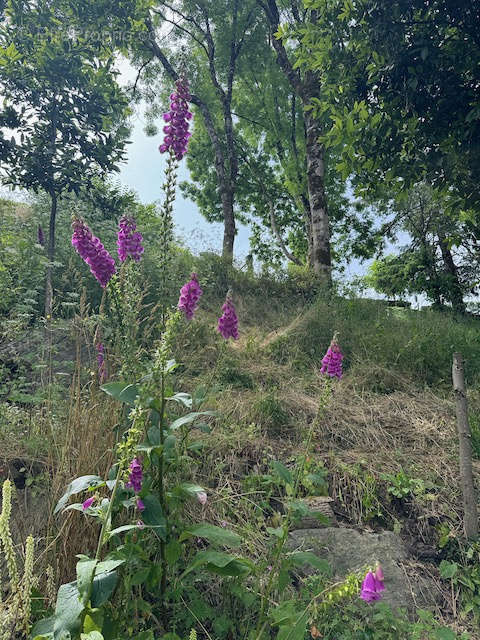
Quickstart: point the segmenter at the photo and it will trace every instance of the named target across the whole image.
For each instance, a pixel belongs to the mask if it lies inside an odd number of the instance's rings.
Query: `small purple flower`
[[[40,224],[38,227],[37,234],[37,236],[38,244],[42,246],[43,247],[45,247],[45,238],[43,230]]]
[[[145,525],[143,521],[142,520],[138,520],[136,524],[139,529],[144,529],[145,527]]]
[[[124,262],[130,255],[136,262],[140,261],[144,248],[142,244],[143,238],[141,233],[136,230],[136,223],[134,219],[125,216],[120,219],[117,240],[118,254],[121,262]]]
[[[72,244],[77,252],[85,262],[89,265],[91,273],[98,281],[104,289],[115,272],[115,264],[114,260],[97,237],[94,236],[89,228],[82,219],[74,219],[73,226]]]
[[[334,337],[331,342],[325,355],[322,360],[322,366],[320,372],[329,376],[332,377],[342,378],[342,365],[343,355],[335,337]]]
[[[129,468],[130,472],[128,481],[125,486],[128,488],[133,488],[134,492],[137,493],[141,491],[143,479],[143,475],[141,462],[135,457],[131,462]]]
[[[225,340],[228,340],[231,336],[234,340],[238,339],[238,320],[230,292],[227,295],[224,305],[222,307],[222,315],[218,321],[218,330]]]
[[[137,498],[136,503],[137,509],[141,512],[145,510],[145,505],[142,499],[141,498]]]
[[[362,583],[361,587],[360,598],[367,602],[371,602],[375,601],[380,600],[382,596],[381,592],[385,590],[385,587],[382,580],[373,573],[370,570],[366,575]],[[380,567],[381,576],[383,577],[383,573]]]
[[[105,357],[105,352],[103,343],[99,343],[96,345],[97,349],[98,375],[99,375],[100,383],[104,381],[106,377],[106,369],[105,360],[104,355]]]
[[[180,295],[178,303],[178,309],[183,312],[188,320],[192,319],[197,308],[199,300],[203,292],[198,282],[197,274],[192,272],[190,281],[184,284],[180,290]]]
[[[181,78],[176,81],[176,91],[170,95],[170,111],[164,114],[163,117],[166,124],[163,128],[165,135],[163,143],[159,147],[160,154],[172,150],[177,160],[181,160],[187,151],[188,140],[191,135],[189,131],[189,121],[192,117],[192,113],[188,109],[188,103],[190,97],[188,82],[185,78]]]
[[[227,521],[223,520],[222,519],[221,523],[220,523],[222,528],[226,528],[228,525]]]
[[[95,496],[92,496],[84,501],[82,504],[82,509],[84,512],[88,510],[92,505],[95,500]]]

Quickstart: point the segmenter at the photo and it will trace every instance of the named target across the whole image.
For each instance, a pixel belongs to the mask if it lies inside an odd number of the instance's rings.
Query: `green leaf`
[[[181,427],[194,422],[198,417],[203,416],[213,416],[218,415],[213,411],[205,411],[201,412],[193,412],[186,415],[177,419],[170,424],[170,430],[175,430]]]
[[[120,566],[126,562],[122,559],[110,559],[98,563],[95,572],[95,576],[112,571]]]
[[[167,398],[167,400],[175,401],[176,402],[183,405],[189,409],[192,405],[192,399],[191,395],[187,393],[179,392],[172,396]]]
[[[182,534],[180,540],[184,539],[189,536],[207,539],[210,543],[225,546],[232,548],[237,548],[241,545],[242,541],[241,537],[237,534],[227,529],[206,523],[202,523],[188,527]]]
[[[434,633],[435,634],[434,636],[435,640],[454,640],[458,637],[457,636],[451,629],[445,627],[441,627],[443,628],[436,629]]]
[[[161,505],[157,497],[152,495],[148,495],[143,498],[145,509],[142,513],[142,519],[145,524],[155,528],[156,532],[163,541],[166,537],[166,522]]]
[[[274,470],[282,481],[286,484],[293,485],[293,480],[291,472],[279,461],[273,461],[272,466]]]
[[[146,581],[150,572],[150,568],[148,567],[143,569],[139,570],[133,574],[130,580],[130,585],[135,586],[142,584]]]
[[[78,562],[76,567],[77,577],[77,586],[80,599],[84,606],[86,606],[90,599],[90,595],[94,573],[97,564],[97,560],[83,559]]]
[[[82,640],[104,640],[103,636],[99,631],[95,630],[88,633],[81,633],[80,637],[81,639]]]
[[[53,634],[54,640],[59,640],[65,631],[73,635],[80,631],[81,619],[81,615],[85,607],[80,600],[78,589],[75,583],[68,583],[60,586],[58,592],[55,610]]]
[[[443,559],[439,567],[441,577],[444,579],[452,579],[456,574],[458,570],[458,564],[454,562],[449,562]]]
[[[139,525],[135,524],[136,525],[124,525],[116,528],[110,531],[108,535],[108,539],[115,535],[119,535],[118,534],[123,532],[128,531],[135,529],[140,529]]]
[[[327,574],[331,574],[331,570],[330,566],[326,560],[318,557],[314,553],[310,552],[303,552],[299,551],[288,555],[288,560],[292,566],[301,567],[306,565],[310,565],[323,573]]]
[[[116,570],[108,573],[103,573],[94,577],[91,598],[91,605],[96,608],[100,607],[108,601],[116,586],[118,578]]]
[[[123,382],[113,382],[102,385],[100,389],[117,400],[131,406],[135,406],[135,400],[139,393],[137,385]]]
[[[54,514],[57,513],[65,507],[70,497],[87,489],[92,489],[105,485],[101,477],[93,475],[87,475],[75,479],[69,484],[64,494],[60,499],[55,507]]]
[[[204,568],[208,571],[217,575],[238,577],[247,575],[252,571],[253,567],[251,563],[244,559],[235,557],[225,553],[213,551],[201,551],[196,554],[191,564],[183,574],[184,577],[189,573],[200,567]]]
[[[33,627],[31,631],[31,635],[34,640],[42,640],[53,637],[54,621],[54,616],[44,619],[38,621]]]
[[[166,546],[166,558],[169,565],[174,565],[178,561],[182,554],[183,549],[181,544],[176,540],[171,540]]]

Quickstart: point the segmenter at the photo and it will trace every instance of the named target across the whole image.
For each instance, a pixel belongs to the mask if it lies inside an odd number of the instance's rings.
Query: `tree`
[[[142,12],[135,6],[136,17],[143,22],[146,37],[133,44],[134,59],[137,63],[143,79],[144,95],[154,106],[151,115],[155,118],[158,114],[158,97],[157,84],[160,69],[152,63],[158,61],[164,73],[160,75],[162,82],[166,76],[172,81],[177,79],[182,69],[186,71],[192,87],[191,102],[200,116],[212,148],[217,190],[224,225],[223,256],[228,262],[232,263],[234,240],[236,232],[235,211],[235,202],[238,174],[238,152],[235,140],[235,120],[233,112],[233,105],[239,61],[259,25],[257,8],[254,0],[226,0],[211,2],[196,0],[174,0],[170,2],[158,1]],[[169,27],[170,39],[168,48],[160,46],[160,29]]]
[[[0,31],[0,85],[4,99],[3,107],[0,113],[0,125],[14,130],[10,140],[4,129],[0,136],[1,178],[6,184],[47,193],[50,199],[45,308],[46,318],[51,317],[53,300],[52,273],[55,257],[55,232],[58,200],[63,192],[77,192],[96,177],[118,169],[116,162],[122,159],[127,132],[123,122],[127,112],[128,101],[116,82],[112,57],[99,41],[80,34],[71,33],[67,30],[80,21],[76,3],[58,0],[54,3],[44,0],[34,3],[10,1],[6,5],[6,18]]]
[[[423,293],[438,306],[449,304],[456,311],[464,313],[465,309],[464,296],[474,291],[480,277],[479,257],[480,249],[478,238],[468,232],[468,219],[463,221],[449,213],[449,206],[444,197],[427,185],[421,184],[410,190],[407,197],[400,198],[389,206],[390,218],[383,226],[380,234],[383,238],[383,242],[390,241],[396,244],[406,238],[407,242],[396,255],[388,255],[374,262],[367,278],[367,283],[378,291],[393,296],[417,293]]]
[[[269,25],[271,42],[277,56],[277,61],[299,99],[304,110],[306,169],[310,214],[310,221],[312,241],[311,258],[314,271],[327,282],[331,281],[330,229],[325,184],[325,151],[320,139],[323,133],[321,122],[311,110],[312,101],[320,99],[321,83],[316,70],[307,69],[302,73],[295,63],[294,53],[288,47],[288,40],[292,38],[296,39],[296,29],[307,23],[316,21],[316,12],[301,8],[298,0],[288,0],[282,3],[275,0],[256,0],[263,9]],[[293,29],[281,25],[282,20],[289,21]]]
[[[312,103],[313,111],[322,119],[328,113],[332,123],[325,142],[342,149],[342,162],[338,164],[345,177],[354,173],[356,186],[365,192],[374,193],[386,184],[396,191],[400,188],[407,189],[422,180],[449,193],[449,206],[466,210],[477,207],[480,200],[480,107],[480,41],[479,37],[480,5],[476,0],[396,0],[387,3],[376,0],[337,0],[327,3],[320,0],[309,0],[308,4],[317,15],[317,20],[304,26],[301,39],[303,50],[299,50],[298,62],[303,68],[320,73],[325,91],[319,101]]]

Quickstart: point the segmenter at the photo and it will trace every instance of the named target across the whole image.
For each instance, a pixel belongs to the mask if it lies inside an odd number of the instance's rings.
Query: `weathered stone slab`
[[[382,600],[392,607],[404,607],[411,611],[416,607],[431,607],[438,604],[439,594],[434,585],[433,581],[412,571],[407,552],[401,538],[393,532],[387,531],[379,533],[360,532],[354,529],[329,527],[322,529],[308,529],[291,531],[289,538],[288,545],[291,550],[311,551],[329,562],[336,580],[342,580],[347,574],[361,570],[366,566],[373,565],[378,561],[382,566],[385,576],[385,591]]]

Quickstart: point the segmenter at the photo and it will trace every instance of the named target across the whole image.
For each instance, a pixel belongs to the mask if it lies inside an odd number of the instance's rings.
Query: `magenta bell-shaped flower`
[[[367,602],[373,602],[381,599],[382,593],[385,589],[383,581],[383,572],[380,566],[373,574],[370,570],[366,575],[362,583],[360,595],[360,598]]]
[[[344,357],[339,346],[335,336],[334,336],[326,353],[322,360],[322,365],[320,372],[331,377],[337,377],[339,380],[342,376],[342,361]]]
[[[184,284],[181,289],[178,304],[178,309],[183,312],[188,320],[192,319],[197,308],[199,300],[203,292],[198,282],[197,274],[192,272],[190,281]]]
[[[176,81],[176,91],[170,95],[170,111],[163,115],[164,121],[169,124],[162,129],[165,134],[163,142],[159,147],[160,154],[172,150],[177,160],[181,160],[187,151],[188,141],[191,134],[188,130],[189,126],[189,121],[192,117],[192,113],[188,109],[188,103],[190,96],[188,82],[185,78],[181,78]]]
[[[128,481],[125,486],[128,488],[133,488],[134,492],[138,493],[141,491],[143,479],[143,474],[141,462],[135,457],[131,462],[129,468],[130,472]]]
[[[86,223],[80,219],[75,219],[72,225],[73,226],[72,245],[84,261],[89,265],[91,273],[97,280],[104,289],[115,272],[115,261],[104,247],[100,240],[94,236]]]
[[[129,255],[136,262],[140,261],[144,248],[142,244],[143,239],[142,234],[136,231],[136,222],[132,217],[123,216],[119,223],[119,228],[117,238],[118,255],[121,262],[124,262]]]
[[[230,337],[237,341],[238,337],[238,319],[234,305],[230,293],[228,293],[224,304],[222,308],[223,315],[218,319],[218,330],[225,340],[228,340]]]

